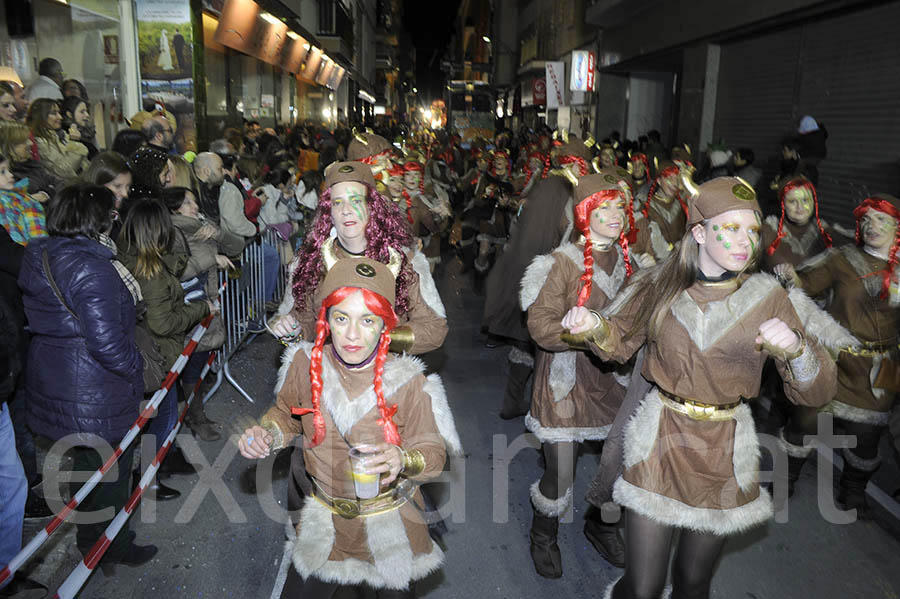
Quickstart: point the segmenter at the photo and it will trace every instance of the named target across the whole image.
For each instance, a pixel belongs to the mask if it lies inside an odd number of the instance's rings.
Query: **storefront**
[[[123,67],[120,62],[120,40],[123,19],[120,14],[120,3],[115,0],[73,0],[66,2],[51,0],[0,0],[0,64],[13,68],[25,86],[38,77],[37,64],[42,58],[55,57],[62,65],[66,79],[75,79],[84,86],[96,129],[98,143],[103,146],[109,146],[118,130],[126,126],[123,116],[128,116],[124,87]],[[135,89],[132,105],[137,106]]]

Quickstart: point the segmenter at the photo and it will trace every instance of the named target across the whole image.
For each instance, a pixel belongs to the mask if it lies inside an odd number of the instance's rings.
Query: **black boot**
[[[17,573],[9,583],[0,590],[0,598],[7,599],[42,599],[48,596],[48,591],[47,587],[35,581],[20,575]]]
[[[532,527],[530,533],[530,552],[535,567],[538,574],[546,578],[556,579],[562,576],[561,554],[557,541],[558,526],[559,522],[558,517],[548,517],[534,510]]]
[[[512,348],[510,352],[509,371],[506,390],[499,416],[504,419],[512,419],[527,414],[529,407],[529,403],[525,396],[527,381],[533,369],[533,358],[528,354],[517,348]],[[523,362],[530,361],[530,364]]]
[[[585,516],[584,534],[594,547],[607,562],[619,568],[625,568],[625,551],[624,540],[621,528],[618,524],[608,524],[601,519],[601,511],[592,504],[588,509]]]
[[[869,520],[873,516],[871,508],[868,503],[865,490],[869,480],[877,469],[880,463],[879,459],[868,460],[858,457],[849,449],[843,449],[844,467],[839,483],[840,488],[837,500],[848,510],[857,509],[857,518],[861,520]]]
[[[24,519],[36,519],[49,517],[55,515],[46,502],[41,490],[41,481],[29,488],[26,501],[24,515]]]
[[[118,560],[114,560],[106,559],[101,561],[100,566],[105,576],[111,576],[115,574],[117,565],[120,564],[131,567],[136,567],[144,564],[150,561],[158,553],[158,548],[154,545],[139,546],[132,543],[127,552],[124,556]]]
[[[788,496],[789,498],[793,496],[795,489],[795,485],[800,476],[803,467],[809,457],[794,457],[788,456]]]
[[[173,445],[169,450],[158,471],[162,475],[183,474],[190,475],[197,474],[197,471],[193,464],[187,460],[183,453],[177,445]]]

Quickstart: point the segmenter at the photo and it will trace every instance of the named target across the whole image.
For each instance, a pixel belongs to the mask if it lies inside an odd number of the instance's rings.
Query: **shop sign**
[[[532,84],[532,104],[538,106],[544,106],[547,102],[547,89],[545,79],[541,78],[534,78]]]
[[[548,109],[565,105],[565,92],[564,87],[565,71],[563,62],[551,62],[547,61],[545,65],[546,95],[546,105]]]
[[[594,91],[595,75],[595,53],[587,51],[572,51],[572,63],[570,81],[570,90],[583,92]]]
[[[153,111],[155,105],[162,104],[176,119],[175,143],[178,153],[196,149],[196,133],[194,111],[192,23],[189,3],[178,0],[136,0],[136,8],[142,99],[142,105]]]

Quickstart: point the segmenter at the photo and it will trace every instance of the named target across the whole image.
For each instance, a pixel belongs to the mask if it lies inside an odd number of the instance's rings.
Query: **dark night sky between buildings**
[[[410,35],[417,52],[416,78],[420,99],[425,103],[441,97],[445,75],[439,67],[455,27],[457,11],[461,0],[405,0],[404,27]]]

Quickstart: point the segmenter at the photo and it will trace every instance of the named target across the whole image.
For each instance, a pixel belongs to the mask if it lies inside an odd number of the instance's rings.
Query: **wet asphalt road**
[[[448,548],[444,570],[419,585],[419,595],[433,599],[472,597],[597,597],[622,572],[603,561],[582,534],[584,492],[596,466],[599,448],[591,444],[579,460],[572,520],[559,527],[564,573],[560,580],[546,580],[535,574],[527,548],[531,513],[527,487],[541,475],[540,455],[530,444],[521,419],[506,422],[497,417],[506,377],[506,349],[486,349],[479,330],[483,299],[473,292],[471,274],[460,274],[457,260],[451,260],[435,274],[450,319],[450,334],[444,347],[425,358],[430,368],[442,375],[466,452],[465,459],[452,470],[460,483],[452,494],[446,484],[436,484],[436,493],[446,500],[451,494],[453,510],[444,540]],[[284,524],[274,516],[285,503],[287,468],[286,454],[261,462],[261,469],[273,468],[274,483],[256,486],[255,466],[239,455],[232,439],[198,444],[188,437],[186,446],[198,449],[212,467],[202,476],[177,476],[165,482],[182,491],[182,498],[166,502],[145,502],[132,519],[138,543],[155,543],[161,550],[153,561],[140,568],[120,567],[114,577],[95,572],[79,596],[92,599],[151,598],[269,598],[272,594],[283,558]],[[788,522],[772,523],[729,541],[712,584],[714,599],[835,598],[900,598],[900,542],[874,522],[828,525],[816,510],[813,468],[807,468],[790,505]],[[229,437],[260,416],[271,401],[281,345],[262,335],[234,358],[232,372],[256,401],[250,404],[225,383],[206,409]],[[31,576],[56,588],[78,561],[72,528],[65,524],[31,565]],[[26,541],[37,526],[33,523],[26,528]],[[510,447],[521,447],[509,460]]]

